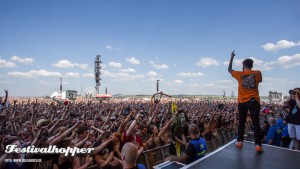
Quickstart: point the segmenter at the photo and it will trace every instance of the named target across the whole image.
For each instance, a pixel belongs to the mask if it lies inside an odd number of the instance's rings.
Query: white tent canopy
[[[62,94],[56,91],[54,92],[50,95],[51,98],[56,97],[54,98],[62,99]]]

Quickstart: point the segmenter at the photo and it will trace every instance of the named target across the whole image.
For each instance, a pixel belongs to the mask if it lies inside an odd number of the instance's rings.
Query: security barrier
[[[141,163],[145,165],[148,169],[152,169],[153,167],[154,166],[164,161],[166,157],[170,156],[169,149],[170,148],[170,144],[168,144],[160,147],[144,151],[138,160],[138,163]],[[212,138],[208,139],[204,138],[206,140],[207,146],[207,153],[208,153],[212,152],[226,144],[236,138],[236,133],[235,135],[234,130],[230,130],[223,128],[220,129],[212,131],[213,135]],[[185,148],[182,144],[181,149],[182,150],[185,150]]]
[[[169,149],[171,144],[167,144],[167,145],[144,151],[139,158],[137,163],[143,164],[148,168],[146,169],[151,169],[156,165],[163,162],[166,158],[170,156]],[[211,131],[212,135],[212,137],[208,138],[202,137],[206,140],[207,146],[207,150],[206,154],[210,153],[223,146],[231,141],[236,138],[236,134],[234,130],[232,129],[221,128],[216,130]],[[253,141],[254,140],[253,133],[250,128],[246,127],[245,134],[245,140]],[[184,145],[181,145],[181,154],[183,154],[184,153],[185,149]],[[96,166],[92,166],[87,169],[97,169],[100,167]]]

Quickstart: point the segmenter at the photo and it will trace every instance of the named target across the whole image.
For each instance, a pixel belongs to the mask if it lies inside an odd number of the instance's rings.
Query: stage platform
[[[225,168],[232,169],[300,169],[300,152],[295,150],[285,149],[278,147],[273,146],[263,145],[265,151],[262,153],[258,153],[255,151],[255,147],[254,143],[250,142],[244,142],[244,145],[242,149],[236,148],[235,143],[235,139],[229,143],[213,152],[207,155],[203,158],[188,165],[180,168],[185,169],[227,169]]]

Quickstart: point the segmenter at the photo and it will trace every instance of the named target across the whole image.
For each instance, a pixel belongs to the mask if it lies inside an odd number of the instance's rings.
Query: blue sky
[[[82,93],[93,91],[94,85],[94,60],[97,54],[102,55],[103,66],[101,94],[107,86],[110,94],[154,94],[156,79],[161,79],[161,90],[169,94],[212,94],[221,95],[225,89],[227,95],[231,95],[231,91],[237,92],[237,84],[227,71],[227,66],[231,51],[236,49],[236,61],[233,69],[242,70],[241,61],[246,58],[252,57],[255,62],[255,69],[261,69],[263,76],[263,82],[260,87],[261,95],[267,95],[269,90],[287,93],[289,89],[299,86],[300,78],[295,78],[300,70],[300,1],[294,0],[272,0],[258,1],[176,0],[96,0],[80,1],[68,0],[29,1],[0,0],[0,90],[8,89],[12,96],[40,96],[49,95],[54,91],[59,89],[59,78],[63,77],[64,89],[76,90],[80,93],[82,85]]]

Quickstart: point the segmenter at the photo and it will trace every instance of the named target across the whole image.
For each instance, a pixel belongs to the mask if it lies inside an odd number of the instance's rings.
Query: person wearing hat
[[[258,70],[252,70],[253,66],[253,59],[245,59],[243,62],[243,71],[236,71],[232,69],[233,60],[235,56],[234,50],[231,54],[231,57],[228,68],[229,73],[238,81],[238,109],[239,115],[238,136],[236,144],[238,148],[243,148],[244,133],[245,123],[248,111],[249,111],[251,117],[254,130],[255,143],[256,147],[255,147],[257,152],[263,152],[261,144],[261,136],[259,120],[260,110],[260,100],[258,87],[262,80],[262,73]]]

